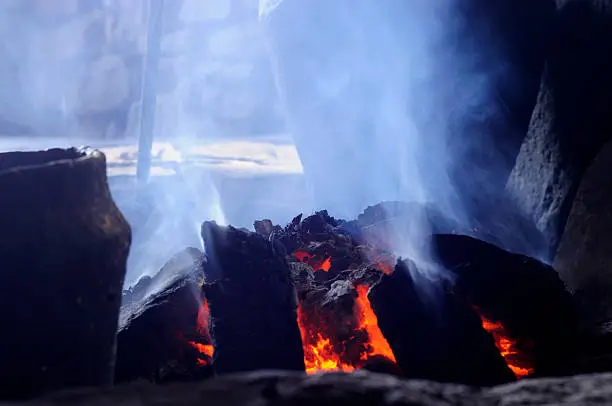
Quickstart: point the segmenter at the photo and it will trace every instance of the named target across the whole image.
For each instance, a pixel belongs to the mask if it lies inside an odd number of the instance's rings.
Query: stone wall
[[[136,136],[138,132],[144,54],[145,50],[149,0],[3,0],[0,9],[0,134],[32,134],[44,136],[72,136],[80,138],[113,139]],[[165,0],[163,14],[163,34],[157,91],[158,95],[156,136],[166,138],[177,136],[226,136],[276,132],[283,126],[264,41],[257,20],[257,0]]]

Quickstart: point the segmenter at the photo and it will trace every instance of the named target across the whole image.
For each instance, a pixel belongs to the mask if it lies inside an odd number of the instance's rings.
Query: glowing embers
[[[384,259],[376,259],[375,264],[378,270],[379,270],[385,274],[389,275],[394,272],[394,263],[388,260]]]
[[[387,341],[378,327],[377,319],[371,307],[367,297],[368,287],[364,285],[357,285],[356,291],[357,296],[354,298],[352,308],[335,311],[331,309],[313,309],[305,303],[300,303],[298,310],[298,325],[300,329],[303,344],[306,373],[315,373],[319,371],[342,371],[349,372],[363,367],[373,357],[384,357],[395,364],[395,357]],[[304,307],[309,307],[308,312]]]
[[[207,339],[209,343],[211,342],[210,334],[208,328],[208,318],[209,312],[208,303],[204,297],[199,308],[196,321],[196,329],[199,334]],[[210,364],[214,352],[214,348],[212,344],[204,344],[196,341],[189,341],[189,344],[195,348],[198,351],[199,355],[197,362],[200,366],[206,366]]]
[[[326,272],[330,271],[331,265],[331,256],[326,255],[321,257],[307,252],[298,250],[293,253],[293,256],[301,262],[308,264],[314,270],[322,270]]]
[[[367,361],[368,358],[377,355],[383,356],[391,361],[396,362],[395,357],[386,339],[378,326],[378,320],[372,308],[369,300],[367,296],[368,291],[368,287],[364,285],[360,285],[356,287],[358,295],[355,304],[354,310],[359,320],[359,328],[366,331],[369,338],[367,345],[367,352],[362,355],[362,360]]]
[[[529,362],[525,361],[525,356],[517,347],[517,342],[509,338],[509,334],[500,322],[493,322],[485,317],[476,309],[477,312],[482,320],[482,324],[484,329],[491,334],[495,341],[497,347],[506,362],[508,366],[513,372],[518,379],[526,377],[533,373],[533,368]]]
[[[353,366],[343,361],[343,346],[332,343],[331,338],[325,338],[320,330],[326,330],[323,328],[316,328],[320,326],[303,310],[303,305],[299,304],[297,312],[298,318],[298,324],[302,339],[306,372],[310,374],[320,371],[342,371],[349,372],[354,370]]]
[[[379,328],[377,318],[372,309],[367,295],[368,285],[345,279],[334,282],[324,283],[317,288],[308,290],[305,296],[301,297],[298,309],[298,324],[302,339],[306,372],[313,373],[320,371],[343,371],[348,372],[364,367],[373,356],[377,359],[384,358],[395,364],[395,356]],[[317,253],[298,250],[292,253],[295,258],[308,265],[315,271],[329,272],[332,266],[332,259],[327,250],[321,250]],[[391,273],[394,269],[386,259],[374,264],[381,272]]]

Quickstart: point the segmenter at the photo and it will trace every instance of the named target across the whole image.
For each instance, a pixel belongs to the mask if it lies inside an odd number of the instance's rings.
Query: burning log
[[[381,358],[395,364],[395,357],[379,328],[376,317],[371,308],[367,295],[367,285],[355,285],[353,281],[340,279],[335,281],[326,289],[321,286],[316,287],[301,297],[298,312],[298,319],[305,356],[306,371],[310,373],[335,370],[352,371],[370,365],[381,364]]]
[[[276,245],[257,234],[229,227],[222,227],[213,222],[205,222],[202,226],[202,236],[209,258],[204,267],[207,282],[204,288],[210,309],[210,328],[215,350],[213,362],[217,374],[264,369],[304,370],[304,357],[297,320],[295,290],[283,252],[277,252]]]
[[[205,300],[201,292],[204,256],[198,249],[192,248],[183,251],[174,257],[154,276],[139,284],[140,288],[124,295],[124,303],[121,309],[117,349],[116,382],[124,382],[142,378],[157,382],[198,379],[211,376],[213,371],[211,364],[213,349],[208,329],[208,317]]]
[[[467,236],[451,235],[434,235],[433,240],[438,256],[443,265],[456,275],[455,287],[456,293],[477,308],[483,317],[483,323],[497,339],[498,345],[507,356],[507,361],[519,374],[533,372],[533,375],[558,375],[566,372],[564,367],[576,354],[579,328],[572,298],[553,268],[532,258],[508,252],[491,244]]]
[[[431,280],[421,275],[411,262],[398,262],[393,273],[382,277],[380,281],[371,288],[369,296],[381,330],[388,340],[399,365],[406,377],[487,386],[508,382],[515,379],[490,336],[483,329],[480,319],[467,304],[457,299],[449,289],[444,280]]]
[[[162,381],[197,377],[212,373],[210,362],[218,374],[263,369],[305,370],[309,373],[366,369],[414,378],[487,386],[508,382],[526,375],[560,372],[564,361],[554,362],[559,350],[569,354],[568,339],[576,329],[568,318],[563,325],[557,322],[570,314],[569,298],[554,271],[536,261],[504,251],[469,237],[452,235],[434,235],[434,244],[448,273],[425,274],[411,262],[397,261],[384,237],[385,230],[397,230],[392,218],[379,216],[380,210],[368,211],[370,219],[350,222],[334,219],[324,210],[304,219],[299,215],[283,228],[266,219],[255,223],[256,233],[206,222],[202,226],[202,235],[208,254],[206,262],[201,259],[193,272],[172,270],[184,268],[185,261],[175,258],[153,278],[143,280],[124,296],[124,307],[131,310],[129,327],[120,331],[121,376],[123,380],[146,376]],[[204,273],[206,281],[202,288],[208,298],[203,302],[199,286]],[[374,235],[363,229],[373,225],[378,228]],[[126,350],[139,345],[144,348],[134,352]],[[560,312],[551,317],[551,306]],[[129,364],[141,366],[130,370]],[[208,334],[209,319],[212,338]],[[530,297],[521,297],[526,290]]]
[[[508,340],[499,336],[503,329],[477,313],[471,302],[454,293],[451,278],[432,281],[423,278],[415,268],[396,275],[394,271],[395,258],[390,252],[395,237],[385,237],[386,233],[397,232],[405,227],[396,225],[396,221],[408,226],[407,214],[423,208],[397,204],[372,206],[355,221],[347,222],[330,217],[324,210],[302,220],[300,215],[282,230],[269,224],[267,230],[275,230],[267,234],[292,252],[290,265],[300,304],[298,318],[303,340],[307,371],[332,370],[350,371],[365,367],[369,360],[381,355],[394,362],[398,354],[396,371],[405,368],[407,376],[484,385],[491,385],[515,380],[516,366],[525,362],[525,358],[518,356],[508,348]],[[375,329],[368,331],[359,324],[357,302],[373,315]],[[436,229],[452,228],[454,224],[430,211],[428,221],[434,220]],[[373,285],[372,305],[365,293]],[[513,357],[515,365],[506,361]],[[421,348],[435,348],[431,352]],[[373,342],[384,342],[382,346]]]
[[[0,323],[3,327],[0,343],[0,398],[33,397],[40,392],[75,386],[102,386],[113,382],[115,335],[131,234],[130,227],[112,200],[107,182],[105,156],[99,151],[73,148],[31,152],[0,153],[0,264],[2,279],[0,283]]]
[[[306,371],[310,373],[335,370],[348,371],[364,368],[375,370],[381,369],[400,375],[392,350],[381,332],[367,297],[368,287],[380,278],[382,266],[389,258],[387,253],[366,245],[360,245],[352,235],[355,230],[350,228],[350,224],[330,217],[325,210],[303,219],[297,216],[288,226],[281,230],[277,229],[270,237],[292,252],[289,263],[299,299],[298,320],[304,348]]]

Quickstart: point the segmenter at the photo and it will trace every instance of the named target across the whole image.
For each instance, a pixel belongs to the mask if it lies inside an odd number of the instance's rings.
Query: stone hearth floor
[[[0,403],[0,406],[18,405],[27,406],[60,406],[93,405],[136,406],[194,406],[198,405],[217,406],[248,406],[328,405],[340,406],[381,405],[407,406],[422,405],[480,405],[484,406],[539,405],[591,405],[612,404],[612,374],[608,373],[560,378],[524,380],[516,383],[490,388],[481,389],[433,382],[401,380],[391,376],[375,374],[362,371],[351,374],[335,373],[309,376],[298,373],[268,371],[248,373],[213,379],[208,381],[157,386],[140,382],[105,390],[85,390],[69,391],[22,403]]]

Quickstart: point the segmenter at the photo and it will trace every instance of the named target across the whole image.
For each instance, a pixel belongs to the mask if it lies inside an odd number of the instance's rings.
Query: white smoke
[[[465,14],[460,16],[460,2],[451,1],[351,0],[321,1],[260,1],[260,19],[266,27],[279,87],[307,179],[315,191],[316,209],[327,209],[333,216],[352,219],[367,206],[384,201],[415,202],[433,207],[447,218],[469,229],[474,229],[472,214],[476,207],[470,207],[470,196],[486,196],[490,187],[488,178],[499,169],[494,163],[486,167],[469,161],[475,149],[493,158],[503,156],[480,126],[470,131],[468,127],[498,118],[500,105],[494,103],[494,83],[505,75],[508,67],[496,55],[498,45],[494,35],[473,44]],[[431,231],[430,219],[416,216],[408,226],[402,225],[396,234],[404,237],[396,242],[395,253],[413,258],[423,268],[436,267],[436,261],[423,243]],[[473,17],[469,24],[488,24]],[[486,49],[488,60],[480,54]]]

